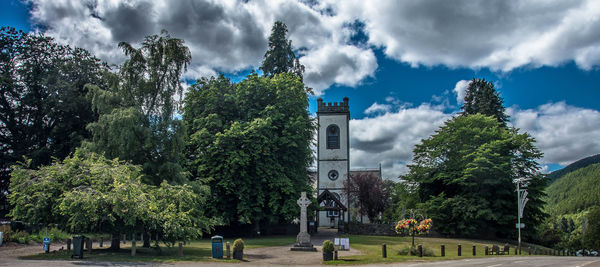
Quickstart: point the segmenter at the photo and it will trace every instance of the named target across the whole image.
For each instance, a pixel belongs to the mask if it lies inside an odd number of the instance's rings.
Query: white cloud
[[[365,22],[365,30],[371,44],[382,48],[387,56],[414,66],[424,65],[428,66],[443,65],[451,67],[466,67],[473,68],[488,67],[494,70],[508,71],[523,66],[555,66],[573,60],[580,68],[591,69],[600,63],[600,16],[600,1],[590,0],[558,1],[502,1],[468,0],[448,1],[444,0],[424,1],[415,0],[411,1],[378,1],[376,5],[368,1],[356,0],[338,1],[328,0],[326,6],[334,10],[335,14],[348,21],[357,20]]]
[[[534,109],[521,110],[517,107],[508,108],[507,112],[511,117],[512,124],[523,132],[531,134],[536,140],[536,145],[544,153],[544,157],[541,163],[548,164],[559,164],[564,166],[582,158],[600,153],[600,112],[596,110],[580,108],[568,105],[564,102],[544,104]]]
[[[379,104],[376,102],[374,103],[364,111],[365,114],[369,114],[384,113],[388,112],[392,109],[391,105],[385,104]]]
[[[422,139],[428,137],[452,115],[443,112],[439,109],[428,104],[423,104],[414,108],[402,108],[396,112],[387,112],[371,118],[353,119],[350,122],[350,143],[351,149],[350,153],[351,167],[377,167],[381,162],[384,175],[387,178],[395,178],[408,171],[406,164],[412,160],[412,151],[415,145],[419,143]]]
[[[456,95],[457,102],[459,105],[464,103],[464,98],[466,94],[466,91],[471,81],[469,80],[461,80],[457,82],[453,91]]]
[[[292,0],[260,0],[247,2],[232,0],[187,0],[178,1],[158,0],[154,1],[136,0],[126,1],[106,0],[90,1],[68,0],[59,1],[51,0],[29,0],[33,5],[32,20],[45,28],[45,33],[60,42],[87,49],[111,64],[120,64],[125,58],[117,46],[118,42],[123,41],[134,43],[141,41],[145,36],[158,33],[163,29],[167,30],[172,36],[184,39],[192,54],[192,64],[184,79],[194,79],[222,72],[230,73],[251,68],[258,68],[267,49],[267,41],[274,20],[281,20],[288,25],[290,39],[294,47],[299,50],[300,61],[306,66],[305,82],[319,93],[333,84],[356,86],[367,77],[373,77],[377,64],[375,56],[371,48],[348,45],[347,41],[353,33],[339,17],[325,15],[307,4]]]

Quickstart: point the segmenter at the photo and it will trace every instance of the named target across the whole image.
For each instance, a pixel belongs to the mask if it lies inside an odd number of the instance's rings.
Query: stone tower
[[[317,186],[319,196],[326,189],[336,195],[343,204],[348,208],[348,196],[343,195],[342,190],[344,183],[348,178],[350,169],[349,162],[349,125],[350,115],[348,103],[349,98],[345,97],[342,102],[324,103],[321,98],[316,99],[318,104],[317,111],[318,127],[317,148],[317,175],[318,173]],[[319,226],[337,226],[339,218],[337,212],[333,211],[320,211],[318,216]],[[346,213],[343,218],[344,221],[348,222],[348,214]]]

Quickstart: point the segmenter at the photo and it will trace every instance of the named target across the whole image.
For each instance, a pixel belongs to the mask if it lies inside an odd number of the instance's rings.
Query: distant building
[[[362,173],[370,173],[382,179],[381,167],[364,169],[351,169],[349,162],[350,157],[349,140],[349,125],[350,115],[347,97],[344,97],[343,102],[325,103],[320,97],[317,101],[318,105],[317,110],[318,129],[317,144],[317,170],[309,173],[311,180],[316,182],[317,196],[320,205],[324,210],[318,212],[317,218],[319,226],[329,226],[337,227],[340,220],[347,222],[350,220],[369,222],[365,215],[362,219],[357,212],[358,203],[348,203],[348,196],[342,192],[345,182],[350,175]]]

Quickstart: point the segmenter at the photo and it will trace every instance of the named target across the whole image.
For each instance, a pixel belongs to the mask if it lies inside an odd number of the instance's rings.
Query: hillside
[[[581,159],[568,165],[564,168],[555,171],[548,174],[547,177],[549,178],[549,182],[552,183],[556,180],[564,175],[577,170],[588,166],[592,164],[600,163],[600,154],[599,154],[592,156]]]
[[[552,216],[576,213],[581,211],[591,206],[599,205],[600,201],[600,164],[593,164],[568,173],[558,179],[547,188],[547,206],[546,210]]]

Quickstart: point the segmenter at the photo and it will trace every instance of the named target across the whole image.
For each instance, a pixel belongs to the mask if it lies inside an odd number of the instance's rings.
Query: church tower
[[[349,161],[349,125],[350,115],[348,103],[349,99],[345,97],[342,102],[324,103],[321,98],[317,98],[317,117],[318,121],[317,154],[317,171],[318,177],[317,181],[318,196],[327,190],[335,195],[345,207],[348,207],[348,197],[342,193],[343,184],[348,178],[350,170]],[[337,211],[329,210],[324,211],[320,211],[318,216],[319,226],[332,226],[337,227],[340,219],[346,222],[348,221],[348,213],[341,214]]]

